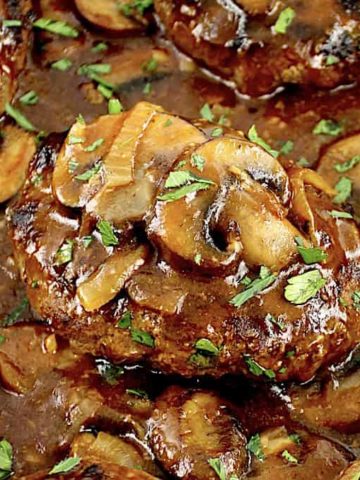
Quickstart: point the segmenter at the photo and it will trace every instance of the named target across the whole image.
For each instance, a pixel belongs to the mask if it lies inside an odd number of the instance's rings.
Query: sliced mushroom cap
[[[121,7],[129,2],[122,0],[117,2],[113,0],[74,0],[77,8],[83,17],[91,23],[101,28],[121,32],[133,31],[142,28],[141,24],[132,18],[128,17],[122,13]]]
[[[243,140],[226,137],[210,141],[200,146],[179,161],[187,163],[171,175],[191,174],[193,182],[201,181],[199,189],[175,201],[165,195],[172,191],[166,188],[161,190],[154,217],[149,225],[149,233],[162,250],[166,256],[194,264],[196,255],[201,259],[201,268],[225,269],[237,263],[242,258],[256,265],[265,265],[277,270],[287,263],[296,249],[293,237],[300,234],[285,218],[286,212],[281,200],[288,199],[288,178],[285,171],[277,161],[257,146]],[[194,158],[201,158],[204,164],[201,173],[192,164]],[[261,224],[265,224],[269,237],[269,242],[264,237],[264,229],[258,229]],[[219,249],[219,235],[225,238],[220,238],[223,249]],[[262,246],[266,246],[268,251],[264,252]],[[283,235],[278,235],[279,228]]]
[[[246,440],[240,429],[236,420],[231,414],[224,403],[213,393],[201,391],[187,391],[177,387],[170,387],[158,400],[151,422],[150,441],[156,457],[161,464],[171,475],[186,480],[214,480],[219,478],[209,463],[209,459],[216,459],[220,461],[226,472],[226,478],[233,476],[240,478],[248,469],[248,454],[246,448]]]
[[[14,126],[6,126],[2,132],[3,136],[2,144],[0,147],[0,203],[5,201],[12,197],[18,191],[25,179],[27,168],[35,152],[35,142],[33,137],[25,131]]]

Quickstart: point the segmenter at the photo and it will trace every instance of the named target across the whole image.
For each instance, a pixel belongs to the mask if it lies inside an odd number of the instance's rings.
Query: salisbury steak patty
[[[332,202],[333,190],[312,170],[293,168],[286,172],[276,159],[277,153],[265,146],[270,153],[250,142],[239,132],[200,122],[193,123],[166,113],[159,107],[143,102],[126,113],[101,117],[87,126],[80,117],[66,137],[50,136],[32,162],[24,188],[7,214],[16,255],[32,306],[39,316],[52,324],[58,333],[70,338],[84,350],[122,362],[146,360],[155,368],[188,376],[207,374],[243,373],[261,379],[309,379],[317,369],[352,348],[359,339],[359,316],[357,296],[360,275],[359,262],[360,243],[358,230],[350,215]]]

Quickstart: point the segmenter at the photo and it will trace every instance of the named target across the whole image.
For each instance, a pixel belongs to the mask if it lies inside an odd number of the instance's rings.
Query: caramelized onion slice
[[[79,175],[83,174],[95,166],[103,157],[110,148],[121,127],[124,118],[123,115],[108,115],[99,117],[96,121],[88,125],[83,124],[81,121],[77,121],[72,127],[69,132],[62,148],[56,160],[53,176],[53,185],[54,191],[59,201],[65,205],[71,207],[81,207],[94,195],[101,185],[100,177],[99,173],[88,180],[80,180],[76,178]],[[96,141],[99,145],[95,149]]]
[[[248,453],[246,449],[246,440],[240,429],[236,420],[231,414],[224,403],[214,394],[209,392],[185,390],[177,387],[171,387],[158,399],[152,420],[152,429],[150,433],[150,441],[157,459],[170,474],[177,478],[202,480],[217,479],[216,474],[209,464],[209,459],[218,459],[226,470],[226,478],[231,478],[232,474],[240,478],[246,473],[248,465]]]
[[[28,165],[35,152],[35,145],[34,138],[25,131],[14,126],[6,126],[3,131],[3,141],[0,147],[0,203],[5,201],[12,197],[18,190],[24,181]]]
[[[91,23],[102,28],[119,32],[123,32],[135,30],[141,28],[141,25],[133,19],[126,16],[121,12],[121,6],[127,4],[128,2],[123,0],[119,1],[109,0],[74,0],[77,8],[83,17]]]
[[[129,151],[123,150],[122,155],[128,154],[128,158],[133,159],[134,167],[134,181],[129,185],[108,188],[104,188],[87,206],[87,210],[107,220],[116,225],[120,224],[126,220],[134,221],[141,220],[152,206],[158,184],[164,173],[168,171],[178,156],[187,146],[201,143],[205,141],[205,137],[198,129],[179,117],[158,112],[150,118],[142,135],[137,133],[138,142],[134,144],[128,143]],[[133,129],[144,126],[141,120],[138,126],[135,122],[139,121],[137,114],[133,119]],[[150,104],[144,104],[146,110]],[[105,159],[106,165],[109,159]]]
[[[276,258],[276,253],[287,243],[286,253],[290,255],[296,248],[292,237],[299,233],[283,218],[286,212],[278,196],[260,184],[271,184],[281,198],[288,195],[288,179],[284,170],[276,160],[258,147],[245,141],[231,138],[223,138],[210,141],[198,147],[179,171],[185,170],[212,182],[207,189],[198,191],[175,201],[164,201],[160,199],[156,205],[155,215],[149,226],[149,233],[169,259],[181,259],[194,265],[196,257],[201,259],[200,268],[225,270],[237,263],[242,255],[257,264],[267,264],[272,267],[280,268],[287,257],[282,257],[282,262]],[[258,231],[257,226],[264,222],[274,233],[281,223],[282,232],[286,232],[285,238],[278,242],[278,246],[273,246],[268,259],[254,244],[263,242],[264,230]],[[194,156],[203,159],[204,165],[201,173],[190,164]],[[241,189],[241,185],[231,179],[235,172],[239,175],[246,174],[245,188]],[[229,194],[233,195],[234,189],[243,190],[243,194],[237,199],[233,198],[232,207],[228,206]],[[250,226],[253,237],[245,232],[243,237],[243,231]],[[226,210],[226,220],[223,215],[220,223],[218,216]],[[263,203],[256,199],[260,191]],[[241,208],[237,208],[237,200],[242,201]],[[163,189],[161,195],[168,193],[168,189]],[[251,180],[250,175],[258,181]]]
[[[116,252],[101,265],[98,270],[85,281],[78,286],[77,294],[81,304],[87,311],[92,311],[97,309],[104,305],[114,298],[123,287],[125,283],[138,268],[144,264],[147,253],[145,246],[140,246],[133,250]]]

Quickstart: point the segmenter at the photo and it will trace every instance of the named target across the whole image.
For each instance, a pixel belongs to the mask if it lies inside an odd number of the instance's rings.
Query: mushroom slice
[[[190,145],[195,145],[205,141],[205,136],[195,127],[181,118],[163,113],[157,112],[147,122],[144,133],[137,132],[132,136],[134,143],[128,142],[125,150],[120,153],[123,157],[126,153],[133,161],[134,175],[134,181],[128,185],[106,188],[102,189],[87,206],[87,210],[116,225],[120,224],[126,220],[134,221],[141,220],[153,204],[156,191],[159,182],[162,177],[171,167],[180,153]],[[133,129],[143,127],[143,122],[135,123],[138,119],[137,114],[134,118]],[[108,158],[105,158],[105,165],[108,165]],[[144,108],[148,108],[149,104],[144,103]],[[115,157],[112,164],[116,165]],[[127,122],[125,120],[124,129]],[[126,138],[130,138],[129,134]]]
[[[109,115],[99,117],[96,121],[88,125],[79,120],[73,125],[69,132],[62,148],[56,160],[53,175],[53,185],[54,191],[59,201],[63,204],[70,207],[82,207],[96,192],[99,188],[101,184],[98,166],[101,159],[109,150],[122,125],[124,117],[123,115]],[[89,178],[86,177],[86,172],[89,172]],[[95,175],[90,175],[92,171]]]
[[[267,13],[272,6],[274,2],[273,0],[235,0],[238,5],[245,9],[248,13],[252,15],[263,14]]]
[[[35,152],[35,143],[33,137],[25,131],[14,126],[6,126],[3,131],[3,140],[0,152],[0,203],[5,201],[12,197],[18,190],[24,181],[28,165]]]
[[[125,283],[138,268],[144,264],[148,252],[144,246],[140,246],[132,250],[116,252],[103,263],[96,272],[85,281],[78,286],[77,292],[80,302],[86,311],[92,311],[97,309],[104,305],[114,298],[118,292],[122,289]]]
[[[165,469],[174,477],[186,480],[214,480],[218,478],[216,473],[211,465],[215,462],[221,465],[226,473],[226,478],[234,477],[239,478],[248,471],[248,453],[246,449],[246,440],[240,429],[239,424],[227,408],[226,404],[212,392],[184,390],[178,387],[171,387],[157,400],[151,423],[150,440],[155,456]]]
[[[317,171],[328,181],[330,185],[334,187],[341,177],[345,176],[351,180],[352,184],[352,195],[350,199],[350,202],[354,207],[356,215],[360,218],[360,134],[356,134],[341,140],[331,145],[321,157]]]
[[[277,252],[284,247],[284,242],[289,239],[287,253],[295,250],[293,236],[299,233],[283,218],[286,212],[278,196],[264,186],[271,185],[281,198],[287,198],[288,186],[288,179],[285,171],[277,161],[257,146],[246,141],[232,138],[222,138],[210,141],[196,148],[187,160],[187,164],[171,174],[168,180],[176,180],[181,183],[181,174],[185,179],[190,178],[199,189],[174,201],[171,195],[174,190],[166,189],[170,182],[165,182],[165,189],[160,192],[154,215],[149,227],[149,234],[160,247],[167,258],[178,261],[179,259],[199,268],[195,263],[200,263],[200,268],[220,270],[226,270],[237,264],[243,250],[245,257],[251,257],[251,262],[262,264],[263,259],[259,248],[250,252],[259,237],[263,240],[256,227],[250,229],[255,238],[243,232],[252,220],[258,224],[265,220],[269,228],[270,217],[277,226],[271,227],[274,232],[282,222],[282,231],[287,230],[286,237],[281,243],[281,248],[274,247],[267,263],[272,266],[280,264],[275,258]],[[246,219],[237,206],[233,193],[234,189],[242,190],[238,183],[232,180],[233,173],[246,179],[241,197],[242,206],[249,216],[256,215],[254,219]],[[200,159],[203,167],[201,172],[191,165]],[[258,206],[256,198],[260,191],[264,204],[258,200]],[[229,195],[232,199],[233,208],[228,207]],[[228,222],[221,213],[227,211]],[[191,188],[191,183],[180,188]],[[225,222],[226,228],[221,227]]]
[[[141,28],[141,24],[133,19],[128,17],[121,12],[121,6],[124,6],[127,2],[122,0],[117,2],[113,0],[74,0],[77,8],[83,17],[91,23],[102,28],[119,32],[133,31]]]

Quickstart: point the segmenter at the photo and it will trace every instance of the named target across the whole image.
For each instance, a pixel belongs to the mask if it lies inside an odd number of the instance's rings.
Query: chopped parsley
[[[54,62],[51,64],[51,68],[57,70],[64,72],[69,70],[72,66],[72,61],[66,58],[62,59],[57,60],[59,61]]]
[[[109,100],[108,105],[108,113],[111,115],[116,115],[121,113],[124,109],[120,101],[120,100],[112,98],[112,99]]]
[[[13,118],[18,125],[25,130],[32,132],[36,132],[36,129],[32,123],[18,110],[8,103],[6,103],[5,108],[5,112],[12,118]]]
[[[2,22],[3,26],[9,28],[17,27],[21,27],[22,25],[22,21],[18,19],[4,19]]]
[[[280,149],[279,153],[283,155],[287,155],[287,154],[291,153],[294,147],[294,142],[290,140],[288,140],[283,143]]]
[[[12,445],[5,439],[4,439],[0,441],[0,479],[4,479],[9,478],[12,472],[13,458],[13,452]]]
[[[0,335],[0,345],[1,345],[6,341],[6,337],[4,335]],[[0,474],[0,479],[1,477],[1,473]],[[1,469],[0,471],[1,472]]]
[[[66,473],[70,472],[80,464],[81,460],[79,457],[70,457],[66,459],[61,461],[54,466],[49,473],[49,475],[54,475]]]
[[[63,21],[60,21],[47,18],[40,18],[33,23],[33,26],[40,29],[45,30],[52,33],[67,37],[76,38],[79,36],[79,32],[75,28]]]
[[[190,355],[189,362],[201,369],[209,368],[213,366],[213,364],[214,356],[204,355],[201,353],[195,353],[195,354]]]
[[[252,125],[248,132],[248,136],[249,140],[263,148],[266,151],[275,158],[279,157],[279,152],[271,147],[269,144],[258,135],[257,130],[255,125]]]
[[[137,329],[132,328],[131,331],[131,336],[132,340],[143,345],[153,348],[155,347],[155,341],[152,335],[145,331]]]
[[[294,433],[289,435],[290,440],[297,445],[301,445],[302,441],[300,436],[298,434]]]
[[[227,474],[224,463],[218,458],[212,458],[208,460],[208,462],[211,467],[215,472],[219,478],[219,480],[227,480]]]
[[[155,72],[157,70],[158,66],[158,62],[153,56],[148,62],[144,63],[142,67],[144,72],[151,73]]]
[[[118,321],[116,326],[121,329],[127,329],[131,327],[132,317],[132,315],[130,311],[126,311],[122,316],[119,321]]]
[[[341,211],[333,210],[329,212],[330,216],[334,217],[332,218],[348,219],[352,219],[353,217],[350,213],[343,211]]]
[[[204,355],[217,356],[219,353],[219,348],[212,342],[209,339],[205,338],[201,338],[195,343],[195,347],[198,352]]]
[[[102,167],[102,163],[100,162],[99,162],[93,167],[89,169],[83,173],[75,176],[75,179],[83,182],[87,182],[88,181],[97,174],[99,173]]]
[[[201,109],[200,110],[200,114],[202,118],[210,122],[212,122],[213,121],[215,117],[208,103],[205,103]]]
[[[85,125],[86,123],[84,118],[82,114],[80,113],[79,113],[76,119],[76,122],[82,125]]]
[[[311,164],[310,163],[305,157],[300,157],[296,162],[297,166],[302,167],[307,167]]]
[[[352,190],[352,181],[347,177],[342,177],[337,183],[334,189],[338,192],[334,199],[333,198],[334,203],[340,204],[346,202],[349,198],[351,196]]]
[[[91,48],[91,51],[95,53],[99,53],[107,51],[109,47],[108,46],[105,42],[99,42]]]
[[[116,236],[112,226],[109,222],[105,220],[102,220],[97,223],[97,228],[101,236],[102,242],[106,247],[113,246],[117,246],[119,242],[117,236]]]
[[[191,157],[191,165],[198,169],[201,173],[203,171],[205,164],[206,161],[204,157],[199,154],[195,154],[194,152]]]
[[[3,326],[10,326],[14,324],[19,320],[20,320],[28,308],[29,306],[29,300],[25,297],[24,297],[19,304],[19,305],[14,308],[4,319],[2,323]]]
[[[74,173],[78,167],[78,162],[75,158],[71,158],[68,163],[68,169],[69,173]]]
[[[248,355],[244,355],[244,360],[248,368],[249,372],[255,376],[261,376],[263,375],[270,379],[274,379],[276,375],[274,371],[270,369],[266,369],[263,367],[250,356]]]
[[[147,9],[151,7],[153,4],[153,0],[132,0],[126,4],[122,4],[118,7],[122,13],[126,16],[130,16],[137,12],[138,14],[143,15]]]
[[[89,73],[100,74],[107,74],[111,72],[111,65],[109,64],[97,63],[99,64],[88,64],[81,66],[78,70],[78,74],[81,75],[88,75]]]
[[[171,119],[167,119],[165,123],[164,122],[164,127],[166,128],[172,125],[173,123]]]
[[[112,89],[109,88],[101,84],[98,84],[97,89],[100,94],[105,98],[108,100],[112,97],[113,93]]]
[[[72,240],[66,240],[61,246],[58,250],[55,255],[55,265],[59,266],[62,265],[69,263],[72,259],[73,253],[74,241]]]
[[[130,395],[132,395],[138,397],[142,399],[148,399],[149,397],[146,391],[145,391],[141,389],[136,389],[128,388],[130,389],[126,389],[126,393]]]
[[[298,462],[297,458],[292,455],[288,450],[284,450],[282,453],[282,456],[288,463],[297,464]]]
[[[259,278],[252,280],[246,287],[246,289],[239,293],[234,297],[230,301],[230,305],[231,304],[238,308],[248,301],[250,299],[271,285],[276,279],[276,275],[271,273],[271,271],[265,267],[261,267]]]
[[[326,281],[318,270],[312,270],[302,274],[292,277],[287,280],[288,283],[285,289],[284,297],[290,302],[296,305],[304,304],[305,303],[312,298],[326,285]]]
[[[284,324],[281,319],[277,318],[271,314],[269,313],[268,313],[265,318],[265,321],[271,322],[272,323],[278,327],[281,331],[285,331],[286,330],[286,326]]]
[[[355,291],[352,295],[352,297],[353,305],[356,310],[360,310],[360,291]]]
[[[116,385],[120,376],[124,374],[124,369],[120,365],[116,365],[106,360],[98,359],[96,362],[97,369],[102,378],[110,385]]]
[[[83,138],[72,135],[69,135],[68,142],[69,145],[81,144],[84,143],[84,139]]]
[[[280,14],[274,26],[274,31],[279,34],[284,34],[288,31],[287,30],[293,21],[296,15],[296,13],[294,9],[290,7],[286,7]]]
[[[327,260],[328,256],[326,252],[322,249],[318,247],[304,247],[301,237],[294,237],[297,244],[297,249],[302,258],[304,262],[308,265],[321,262]]]
[[[82,237],[81,241],[82,241],[84,247],[87,248],[89,247],[94,240],[94,237],[91,235],[87,236]]]
[[[157,197],[159,200],[166,201],[174,201],[184,197],[189,194],[200,190],[204,190],[208,189],[211,185],[215,185],[213,181],[202,178],[196,175],[190,171],[186,170],[180,171],[174,171],[170,173],[165,183],[165,188],[170,189],[177,189],[170,192]]]
[[[19,101],[24,105],[30,106],[38,103],[39,98],[37,94],[34,90],[31,90],[20,97]]]
[[[143,93],[146,95],[149,95],[152,91],[152,86],[150,82],[147,82],[144,87],[143,89]]]
[[[258,433],[252,436],[247,444],[247,449],[257,458],[261,461],[265,461],[265,454],[264,454],[261,442],[261,438],[259,434]]]
[[[343,131],[343,127],[337,122],[333,120],[321,119],[313,129],[313,133],[317,135],[323,135],[336,136],[342,133]]]
[[[223,133],[223,129],[221,127],[217,127],[215,128],[211,131],[210,136],[214,138],[220,137]]]
[[[326,66],[331,66],[336,64],[339,63],[340,59],[336,56],[332,54],[331,54],[326,57]]]
[[[95,140],[92,144],[84,148],[84,151],[87,152],[93,152],[98,148],[104,143],[104,139],[102,138],[98,138],[100,139]]]
[[[197,253],[194,257],[194,261],[197,265],[201,265],[202,257],[203,256],[199,253]]]
[[[350,170],[360,163],[360,155],[357,155],[348,160],[343,163],[338,163],[334,165],[334,169],[339,173],[344,173]]]

